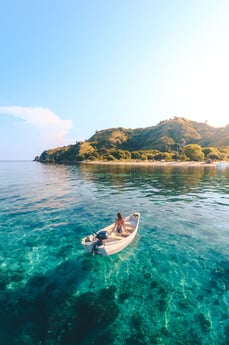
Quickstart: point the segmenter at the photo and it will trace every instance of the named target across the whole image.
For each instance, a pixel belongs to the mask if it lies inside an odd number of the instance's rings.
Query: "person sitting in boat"
[[[123,229],[124,230],[126,231],[125,222],[123,217],[121,213],[119,213],[121,212],[117,213],[117,219],[115,221],[114,229],[112,230],[115,230],[115,228],[118,233],[122,233]]]

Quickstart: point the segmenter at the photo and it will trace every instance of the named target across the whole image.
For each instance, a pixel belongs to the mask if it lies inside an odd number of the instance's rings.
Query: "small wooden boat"
[[[104,256],[111,255],[119,252],[129,245],[134,239],[138,230],[138,228],[140,217],[140,212],[135,212],[124,219],[125,221],[125,226],[126,230],[121,233],[117,233],[115,227],[114,223],[102,229],[97,232],[86,237],[82,239],[82,244],[85,249],[92,254],[98,254]]]
[[[224,169],[228,167],[229,167],[229,162],[227,161],[221,161],[216,163],[216,167],[220,169]]]

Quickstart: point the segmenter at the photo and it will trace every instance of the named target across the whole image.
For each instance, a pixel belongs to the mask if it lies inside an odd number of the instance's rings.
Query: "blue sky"
[[[19,0],[1,1],[0,16],[0,40],[1,50],[0,79],[0,160],[9,159],[32,159],[46,149],[70,144],[89,138],[98,130],[120,126],[128,128],[148,127],[175,116],[183,116],[191,120],[208,123],[216,127],[224,126],[229,123],[229,99],[228,95],[229,83],[229,1],[225,0],[89,0]]]

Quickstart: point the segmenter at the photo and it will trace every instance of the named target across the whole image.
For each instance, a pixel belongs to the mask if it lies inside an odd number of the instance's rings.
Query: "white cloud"
[[[72,120],[63,120],[48,108],[38,108],[26,107],[12,106],[10,107],[0,107],[0,114],[10,115],[16,118],[24,121],[26,125],[37,129],[40,133],[40,138],[48,145],[52,145],[57,146],[66,144],[66,140],[65,136],[67,135],[69,131],[72,127]]]

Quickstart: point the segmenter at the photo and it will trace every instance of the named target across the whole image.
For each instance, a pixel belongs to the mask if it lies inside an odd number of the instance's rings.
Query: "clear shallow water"
[[[229,342],[229,170],[209,167],[180,168],[170,167],[164,168],[125,166],[83,165],[78,166],[44,165],[33,162],[0,162],[0,297],[1,301],[0,324],[0,345],[31,344],[123,345],[157,344],[172,345],[206,344],[225,345]],[[126,215],[134,211],[141,211],[139,232],[134,242],[121,253],[108,257],[89,256],[81,246],[80,241],[83,236],[109,224],[120,210]]]

